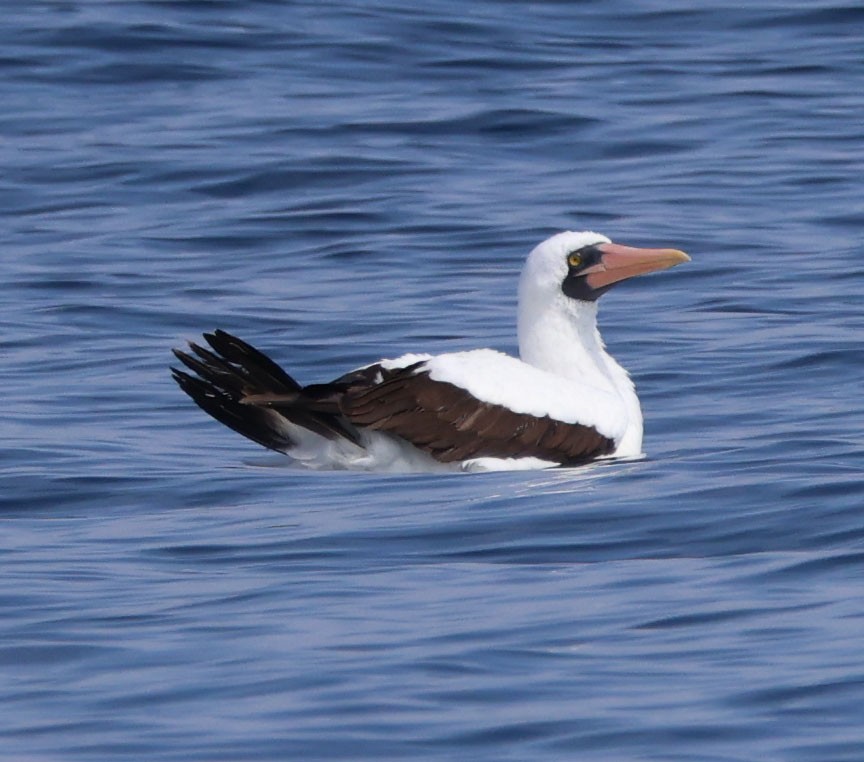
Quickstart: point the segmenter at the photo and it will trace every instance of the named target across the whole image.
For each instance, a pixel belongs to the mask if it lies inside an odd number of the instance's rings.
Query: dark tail
[[[209,349],[190,342],[191,354],[174,349],[175,356],[196,375],[172,368],[173,378],[198,406],[217,420],[246,437],[270,449],[286,452],[296,444],[287,433],[284,421],[288,421],[330,439],[344,437],[357,444],[356,430],[336,413],[321,410],[314,399],[304,394],[301,386],[268,357],[248,344],[218,328],[213,334],[203,334]],[[279,399],[278,409],[272,404],[259,404],[256,399],[261,400]]]

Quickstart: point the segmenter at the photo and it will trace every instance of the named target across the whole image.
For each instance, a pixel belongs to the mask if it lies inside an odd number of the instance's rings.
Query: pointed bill
[[[683,252],[675,249],[646,249],[623,246],[612,243],[606,243],[596,246],[602,253],[601,262],[586,271],[587,284],[594,289],[601,289],[631,277],[669,268],[682,263],[690,261],[690,257]]]

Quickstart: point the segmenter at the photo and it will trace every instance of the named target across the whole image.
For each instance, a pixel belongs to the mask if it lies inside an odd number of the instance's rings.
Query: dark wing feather
[[[465,390],[450,383],[434,380],[417,364],[407,368],[388,371],[387,377],[370,378],[364,386],[360,378],[343,391],[340,404],[343,415],[355,425],[398,435],[444,463],[479,457],[517,457],[532,456],[569,465],[582,463],[613,452],[615,443],[589,426],[566,423],[549,418],[517,413],[503,406],[484,402],[473,397]]]
[[[356,429],[340,415],[337,400],[327,398],[322,394],[306,394],[305,389],[268,357],[248,344],[224,331],[218,330],[205,336],[209,349],[190,342],[191,353],[174,350],[174,354],[194,375],[172,368],[174,380],[207,413],[239,433],[269,448],[285,452],[294,445],[283,423],[287,421],[330,439],[343,437],[357,444],[359,440]]]
[[[279,426],[276,413],[262,408],[250,407],[241,403],[228,391],[207,381],[176,369],[172,369],[173,378],[178,384],[195,402],[200,408],[228,427],[265,447],[285,453],[294,443]],[[180,359],[184,361],[189,358],[184,354]]]

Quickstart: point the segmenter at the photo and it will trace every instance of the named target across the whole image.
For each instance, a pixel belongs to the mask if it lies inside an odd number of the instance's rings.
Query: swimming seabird
[[[673,249],[642,249],[618,245],[596,232],[560,232],[540,244],[528,255],[519,284],[518,333],[519,359],[491,349],[438,354],[411,354],[357,368],[330,382],[302,386],[267,356],[222,329],[204,335],[208,348],[191,342],[191,352],[173,350],[176,356],[193,374],[171,368],[176,382],[205,412],[248,438],[312,468],[396,471],[442,469],[481,470],[539,468],[579,465],[599,458],[641,455],[643,422],[639,400],[627,372],[606,352],[596,324],[598,298],[613,285],[631,277],[690,261],[686,253]]]

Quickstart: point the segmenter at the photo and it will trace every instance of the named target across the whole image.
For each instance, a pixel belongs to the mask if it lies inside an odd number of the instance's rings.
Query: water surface
[[[8,8],[2,30],[0,144],[2,464],[0,755],[11,760],[366,759],[860,761],[864,756],[864,544],[861,382],[864,68],[861,9],[833,2],[562,3],[244,3],[34,2]],[[563,228],[598,230],[623,243],[682,247],[694,258],[687,267],[627,284],[603,299],[600,324],[610,349],[636,379],[646,417],[645,460],[567,471],[467,476],[318,474],[293,471],[201,414],[170,382],[168,349],[217,326],[235,332],[273,355],[303,381],[324,380],[383,355],[489,347],[515,351],[515,282],[524,256],[542,237]]]

